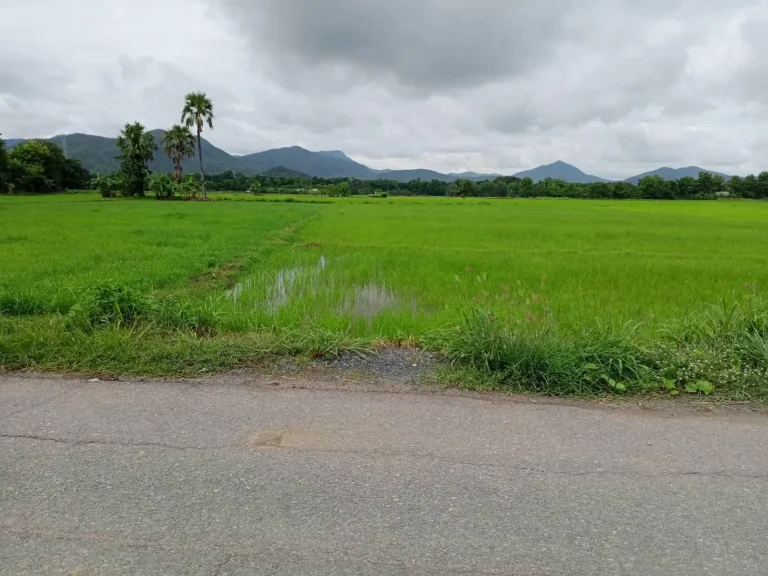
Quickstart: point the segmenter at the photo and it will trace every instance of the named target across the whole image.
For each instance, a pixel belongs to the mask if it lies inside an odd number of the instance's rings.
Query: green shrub
[[[548,327],[524,329],[502,325],[491,312],[475,309],[458,327],[433,333],[426,338],[430,346],[443,352],[454,364],[478,370],[493,378],[505,387],[554,395],[595,395],[611,392],[625,392],[654,386],[654,379],[646,353],[630,342],[634,330],[630,326],[619,332],[601,328],[570,335],[556,334]]]
[[[70,318],[73,324],[83,329],[101,329],[116,325],[130,327],[134,326],[143,317],[147,317],[151,307],[149,298],[129,287],[120,285],[104,285],[96,288],[81,302],[72,307],[70,314]]]

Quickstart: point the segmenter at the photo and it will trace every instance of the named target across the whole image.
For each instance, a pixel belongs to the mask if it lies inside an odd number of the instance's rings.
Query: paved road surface
[[[0,375],[0,574],[135,575],[485,575],[768,575],[768,423],[765,416],[648,414],[637,411],[428,394],[351,393],[337,390],[270,389],[235,383],[98,383]]]

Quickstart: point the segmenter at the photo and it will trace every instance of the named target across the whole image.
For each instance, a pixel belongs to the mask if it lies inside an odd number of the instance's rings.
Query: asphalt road
[[[108,383],[0,375],[0,574],[135,575],[522,575],[768,575],[768,417],[721,412],[705,415],[523,402],[493,397],[287,389],[248,385],[238,380],[201,383]]]

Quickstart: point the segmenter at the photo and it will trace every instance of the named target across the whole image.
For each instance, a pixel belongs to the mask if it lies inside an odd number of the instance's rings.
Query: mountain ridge
[[[387,179],[405,182],[418,179],[427,181],[435,179],[445,182],[452,182],[458,179],[478,181],[493,179],[501,175],[472,172],[444,173],[427,169],[379,170],[371,168],[354,160],[341,150],[311,151],[299,146],[277,148],[244,155],[232,155],[203,138],[202,144],[206,173],[219,173],[227,171],[238,172],[251,176],[258,174],[303,174],[311,177],[334,178],[354,178],[362,180]],[[68,156],[81,160],[85,168],[94,173],[106,173],[115,171],[118,167],[116,138],[77,133],[65,135],[58,135],[48,139],[62,146],[66,137]],[[552,163],[513,174],[519,178],[530,177],[536,182],[549,178],[575,183],[612,182],[610,180],[586,173],[574,166],[559,160]],[[666,179],[677,179],[687,176],[697,177],[700,171],[723,176],[727,180],[731,176],[693,166],[682,168],[664,167],[628,178],[622,181],[637,184],[642,177],[659,175]],[[162,153],[161,140],[164,130],[156,129],[149,132],[155,137],[159,148],[151,167],[155,171],[171,172],[173,168],[172,162]],[[196,156],[185,160],[182,165],[186,173],[199,171],[199,163]],[[26,140],[8,138],[5,143],[10,148]]]
[[[733,177],[723,173],[704,169],[696,166],[689,166],[681,168],[676,168],[664,167],[637,175],[623,181],[637,185],[643,177],[660,176],[666,180],[678,180],[685,177],[689,177],[698,178],[699,174],[703,172],[723,177],[727,181]]]
[[[568,182],[585,184],[601,182],[608,182],[608,180],[595,176],[587,174],[574,166],[561,161],[557,161],[547,165],[543,165],[536,168],[518,173],[513,176],[520,178],[530,177],[535,183],[548,178],[563,180]]]

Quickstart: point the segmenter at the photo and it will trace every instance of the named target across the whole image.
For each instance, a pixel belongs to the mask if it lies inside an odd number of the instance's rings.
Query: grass
[[[679,391],[692,382],[710,381],[720,397],[768,401],[768,329],[762,297],[768,274],[768,203],[454,199],[438,198],[354,198],[278,197],[217,194],[211,203],[104,200],[90,193],[64,196],[0,198],[0,365],[141,374],[188,374],[243,365],[267,354],[335,354],[347,348],[362,352],[378,341],[416,342],[444,353],[467,380],[482,385],[568,396],[668,390],[671,379]]]

